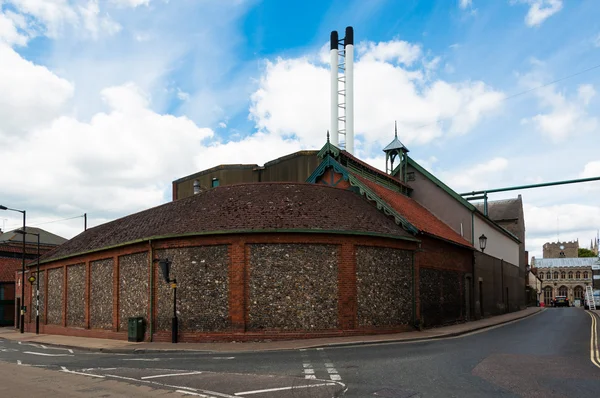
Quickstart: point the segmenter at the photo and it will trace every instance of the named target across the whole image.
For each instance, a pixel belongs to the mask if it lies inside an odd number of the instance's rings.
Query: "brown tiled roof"
[[[4,258],[0,257],[0,282],[15,282],[15,272],[21,269],[22,265],[22,259],[12,258]]]
[[[494,221],[518,220],[520,216],[522,207],[522,201],[521,196],[517,198],[507,199],[502,200],[488,201],[488,217]],[[475,205],[480,212],[484,213],[484,203],[477,203]]]
[[[376,174],[384,178],[394,181],[398,186],[402,186],[410,190],[413,190],[410,186],[404,183],[399,179],[384,172],[363,161],[351,154],[344,150],[340,150],[340,154],[357,163],[364,167],[374,174]]]
[[[254,183],[218,187],[192,196],[153,208],[89,229],[42,257],[46,261],[101,249],[130,242],[171,235],[245,231],[284,230],[301,230],[388,234],[400,237],[412,237],[392,220],[354,192],[321,185],[300,183]]]
[[[363,177],[355,175],[359,180],[373,191],[378,196],[388,204],[408,221],[418,229],[430,235],[465,246],[473,247],[471,243],[462,237],[451,228],[414,200],[398,192],[393,191]]]

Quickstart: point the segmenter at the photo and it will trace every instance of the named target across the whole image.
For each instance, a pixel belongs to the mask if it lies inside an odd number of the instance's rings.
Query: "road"
[[[133,388],[145,387],[155,391],[172,391],[168,396],[237,397],[369,397],[546,397],[594,397],[600,390],[600,358],[592,341],[592,315],[578,308],[551,308],[520,321],[458,337],[414,343],[394,343],[286,351],[218,354],[206,352],[115,354],[63,349],[4,340],[0,341],[0,360],[14,367],[20,366],[24,374],[42,368],[81,380],[86,377],[94,382],[83,396],[118,380]],[[5,396],[1,390],[11,382],[0,371],[0,396]]]

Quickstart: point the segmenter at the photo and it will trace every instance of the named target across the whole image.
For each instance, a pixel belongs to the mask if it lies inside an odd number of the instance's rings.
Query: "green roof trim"
[[[328,138],[327,142],[318,153],[317,156],[320,158],[324,158],[326,155],[331,154],[336,158],[339,156],[340,152],[339,148],[329,142]]]
[[[335,160],[331,155],[332,154],[327,153],[324,159],[319,165],[307,179],[306,182],[314,184],[317,182],[318,178],[322,176],[330,166],[338,173],[342,175],[344,180],[348,181],[349,177],[348,171]]]
[[[351,173],[349,181],[352,186],[359,188],[360,194],[365,196],[369,200],[374,201],[378,210],[383,211],[383,213],[389,216],[393,216],[396,224],[400,225],[406,230],[416,235],[421,231],[417,228],[390,206],[376,194],[368,187],[355,177]]]
[[[347,231],[316,229],[262,229],[258,230],[235,230],[215,231],[197,232],[181,234],[158,235],[117,244],[87,251],[79,252],[55,258],[40,260],[40,264],[50,263],[70,258],[104,251],[150,241],[199,236],[220,235],[249,234],[276,233],[298,233],[321,234],[346,235],[357,236],[370,236],[387,238],[415,242],[419,243],[420,239],[403,236],[364,231]],[[34,266],[38,263],[34,262],[27,265],[30,267]]]
[[[447,193],[466,207],[470,210],[473,211],[477,210],[476,207],[469,202],[456,192],[449,187],[420,165],[410,157],[408,157],[408,164],[424,175],[435,184]],[[392,174],[396,173],[399,166],[397,166],[394,170]]]

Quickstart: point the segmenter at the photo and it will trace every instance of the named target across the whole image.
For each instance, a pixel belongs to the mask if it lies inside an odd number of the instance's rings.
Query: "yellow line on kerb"
[[[597,323],[596,316],[592,312],[588,311],[586,312],[591,316],[592,320],[591,330],[590,351],[590,360],[596,367],[600,368],[600,355],[598,347],[597,330]]]

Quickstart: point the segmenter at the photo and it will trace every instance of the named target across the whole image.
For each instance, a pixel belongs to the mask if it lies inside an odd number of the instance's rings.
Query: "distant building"
[[[543,246],[543,258],[577,258],[578,256],[579,243],[577,239],[577,241],[567,242],[557,242],[545,243]]]
[[[592,271],[592,267],[600,265],[599,259],[595,257],[581,258],[550,258],[536,259],[532,257],[532,266],[536,271],[538,276],[542,281],[543,302],[548,306],[556,296],[566,296],[572,304],[575,300],[580,299],[584,296],[586,287],[593,284]]]
[[[19,296],[16,300],[20,300],[20,291],[15,292],[15,276],[16,272],[21,270],[22,266],[23,250],[23,236],[13,230],[4,233],[0,230],[0,326],[7,326],[15,324],[15,317],[16,309],[20,306],[15,304],[15,297]],[[27,227],[26,231],[31,233],[40,234],[40,254],[47,253],[68,240],[39,228]],[[25,256],[27,263],[37,258],[37,236],[31,234],[27,234]]]

